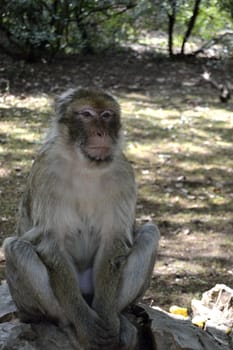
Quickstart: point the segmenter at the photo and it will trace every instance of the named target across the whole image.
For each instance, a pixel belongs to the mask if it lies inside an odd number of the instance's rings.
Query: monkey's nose
[[[104,131],[100,131],[100,130],[96,132],[96,136],[103,137],[105,136],[105,132]]]

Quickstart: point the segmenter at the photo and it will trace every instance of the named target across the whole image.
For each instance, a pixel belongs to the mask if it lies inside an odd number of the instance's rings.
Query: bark
[[[172,0],[171,3],[171,13],[168,13],[168,47],[169,55],[171,58],[174,54],[173,49],[173,39],[174,27],[176,19],[176,0]]]
[[[185,45],[189,38],[194,27],[196,19],[198,15],[200,6],[201,0],[196,0],[194,5],[193,12],[193,13],[189,21],[187,30],[184,36],[184,37],[181,49],[181,55],[184,55],[185,53]]]

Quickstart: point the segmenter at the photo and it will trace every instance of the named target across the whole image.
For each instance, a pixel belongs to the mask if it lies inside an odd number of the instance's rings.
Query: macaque
[[[136,327],[125,317],[125,309],[143,295],[148,286],[155,262],[159,238],[159,232],[156,225],[147,222],[140,230],[135,230],[135,216],[136,194],[134,175],[131,165],[123,154],[120,107],[116,99],[109,94],[100,90],[88,89],[70,89],[59,97],[55,104],[55,114],[45,142],[40,151],[32,167],[21,203],[16,236],[7,238],[4,242],[4,248],[6,260],[6,276],[12,296],[15,302],[22,320],[26,322],[38,322],[44,319],[54,322],[68,331],[75,340],[75,348],[88,350],[137,349],[138,340]]]

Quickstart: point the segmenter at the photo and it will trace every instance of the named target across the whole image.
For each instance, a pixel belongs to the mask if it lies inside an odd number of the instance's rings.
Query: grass
[[[221,104],[214,92],[204,86],[199,86],[192,83],[199,68],[196,63],[168,62],[159,63],[157,68],[149,62],[129,62],[128,71],[137,82],[139,78],[144,82],[134,91],[127,90],[127,83],[114,91],[122,106],[126,143],[126,152],[135,169],[138,186],[137,225],[152,219],[158,224],[161,231],[160,249],[151,286],[145,297],[149,303],[158,305],[167,309],[173,304],[189,306],[192,298],[200,296],[202,292],[210,288],[216,283],[225,283],[233,288],[233,242],[232,238],[233,228],[232,214],[233,210],[233,138],[232,129],[233,125],[232,102],[227,105]],[[0,238],[2,242],[5,237],[13,234],[16,222],[18,202],[23,190],[28,172],[32,163],[36,150],[40,147],[41,138],[48,124],[51,113],[51,92],[46,88],[40,87],[24,92],[12,89],[11,93],[0,98],[0,194],[1,201],[0,224]],[[69,74],[68,67],[63,67],[65,74],[71,78],[74,74],[74,66]],[[41,67],[34,67],[35,75],[39,80]],[[147,66],[156,69],[156,72],[147,71]],[[141,77],[138,65],[143,63]],[[62,77],[61,67],[56,78]],[[54,81],[56,66],[51,74]],[[109,82],[105,80],[103,86],[108,86]]]

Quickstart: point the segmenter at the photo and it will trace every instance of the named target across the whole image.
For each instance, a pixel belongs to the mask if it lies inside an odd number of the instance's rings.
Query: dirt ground
[[[198,59],[172,60],[152,52],[137,52],[130,50],[120,50],[94,56],[59,58],[52,65],[45,62],[30,64],[20,61],[14,61],[4,55],[0,56],[0,169],[0,238],[2,243],[4,238],[14,233],[19,199],[23,190],[29,169],[51,114],[51,98],[70,87],[79,86],[97,86],[112,91],[121,102],[126,140],[126,154],[134,166],[138,185],[137,225],[152,219],[157,223],[161,232],[161,240],[159,253],[152,280],[151,287],[144,298],[150,305],[158,305],[166,309],[175,304],[189,307],[191,299],[200,297],[203,291],[210,289],[217,283],[224,283],[233,288],[233,135],[233,99],[224,104],[220,102],[217,90],[212,87],[201,79],[201,75],[206,68],[219,83],[229,83],[232,75],[233,62],[204,58]],[[2,272],[4,268],[4,257],[2,257]]]

